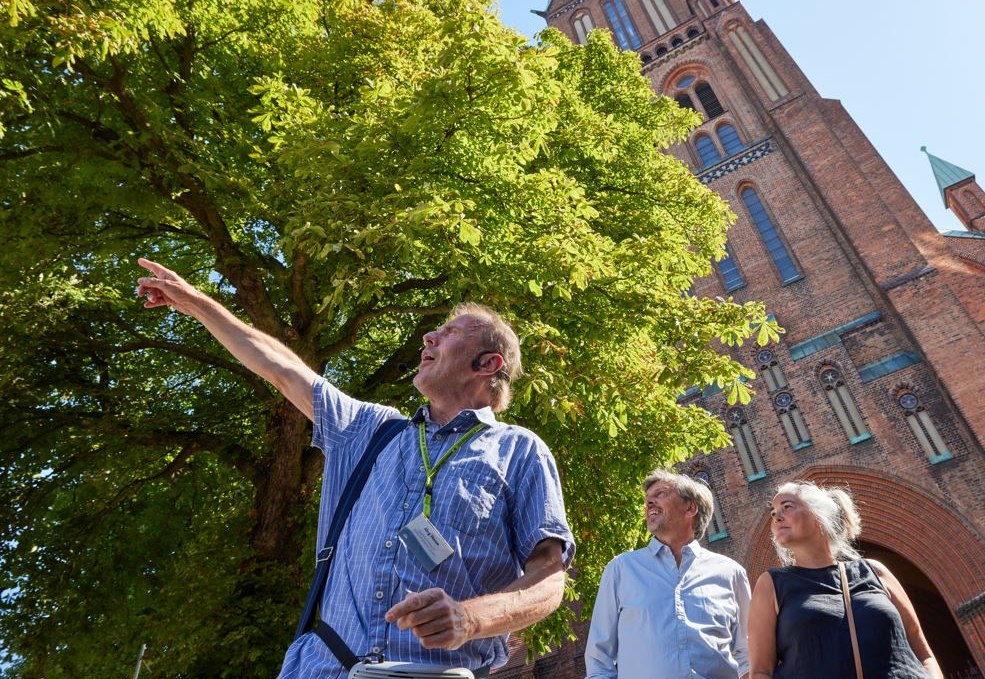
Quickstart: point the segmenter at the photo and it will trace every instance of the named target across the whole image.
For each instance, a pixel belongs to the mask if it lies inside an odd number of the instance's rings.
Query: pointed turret
[[[928,157],[945,206],[947,207],[947,200],[945,192],[947,189],[970,178],[974,178],[975,175],[971,172],[942,159],[930,153],[927,149],[925,145],[920,148]]]
[[[928,152],[925,146],[920,148],[928,157],[945,206],[953,212],[969,231],[985,231],[985,193],[975,179],[974,173],[946,161]]]

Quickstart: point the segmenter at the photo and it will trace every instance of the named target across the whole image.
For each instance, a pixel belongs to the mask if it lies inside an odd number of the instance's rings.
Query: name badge
[[[455,552],[433,524],[423,514],[419,514],[398,531],[397,535],[401,542],[425,569],[429,572],[433,570]]]

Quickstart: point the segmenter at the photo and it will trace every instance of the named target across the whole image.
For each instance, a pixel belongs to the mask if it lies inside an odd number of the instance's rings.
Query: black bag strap
[[[407,421],[404,417],[387,419],[376,430],[368,442],[365,452],[350,476],[341,496],[323,544],[317,555],[316,570],[301,618],[295,634],[295,640],[310,630],[321,595],[326,583],[334,552],[343,528],[354,505],[362,491],[378,455],[395,436],[403,429]],[[350,669],[358,659],[332,628],[319,620],[316,631],[346,668]]]

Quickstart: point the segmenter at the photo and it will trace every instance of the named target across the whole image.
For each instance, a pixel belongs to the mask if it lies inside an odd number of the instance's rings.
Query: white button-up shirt
[[[587,679],[734,679],[748,673],[747,636],[747,617],[751,594],[746,571],[732,559],[703,548],[695,541],[684,547],[679,568],[670,548],[653,538],[647,547],[619,555],[608,564],[602,576],[585,653]]]

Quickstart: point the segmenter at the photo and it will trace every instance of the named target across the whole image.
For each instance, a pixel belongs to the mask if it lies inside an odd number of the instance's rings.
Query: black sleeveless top
[[[814,569],[791,566],[769,570],[774,585],[779,609],[776,628],[777,664],[773,679],[850,679],[855,677],[854,661],[839,572],[836,566]],[[864,677],[868,679],[926,679],[928,674],[909,646],[899,613],[870,565],[863,560],[845,563]]]

